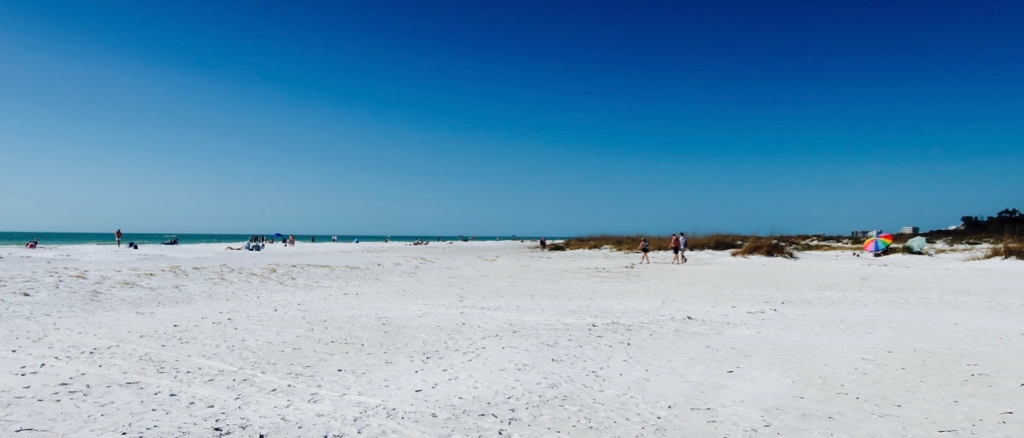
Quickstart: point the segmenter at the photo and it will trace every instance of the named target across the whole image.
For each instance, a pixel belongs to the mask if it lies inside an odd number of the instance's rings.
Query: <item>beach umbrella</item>
[[[906,246],[908,249],[915,253],[921,253],[926,244],[926,238],[921,236],[917,236],[907,241]]]
[[[875,253],[883,251],[891,245],[893,241],[893,236],[890,234],[881,234],[876,237],[872,237],[866,241],[863,246],[864,250],[868,252]]]
[[[280,233],[274,233],[273,237],[283,237],[284,235]]]

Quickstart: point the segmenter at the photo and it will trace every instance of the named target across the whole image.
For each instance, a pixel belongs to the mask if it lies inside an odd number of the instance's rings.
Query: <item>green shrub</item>
[[[750,239],[742,248],[735,250],[730,254],[734,257],[745,257],[755,255],[770,257],[780,257],[793,259],[797,258],[790,247],[776,239],[772,238],[763,238],[757,237]]]

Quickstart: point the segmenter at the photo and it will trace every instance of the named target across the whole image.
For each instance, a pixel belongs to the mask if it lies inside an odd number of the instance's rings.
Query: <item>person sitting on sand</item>
[[[650,262],[648,257],[649,247],[649,243],[646,238],[642,238],[641,242],[638,248],[642,253],[642,257],[640,263],[641,264],[646,260],[648,265]]]
[[[226,250],[230,250],[237,251],[244,249],[241,247],[234,247],[228,246],[227,245]]]
[[[37,238],[31,241],[30,241],[25,244],[25,248],[32,249],[36,249],[38,246],[38,240]]]

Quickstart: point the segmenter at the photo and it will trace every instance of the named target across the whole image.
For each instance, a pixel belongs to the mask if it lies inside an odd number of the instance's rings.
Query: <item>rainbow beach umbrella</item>
[[[875,253],[883,251],[891,245],[893,241],[893,236],[890,234],[881,234],[877,236],[869,239],[863,244],[864,251]]]

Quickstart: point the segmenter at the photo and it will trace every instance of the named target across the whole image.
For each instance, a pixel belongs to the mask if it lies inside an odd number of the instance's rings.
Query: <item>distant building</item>
[[[883,232],[880,230],[855,230],[851,232],[851,238],[863,238],[874,237]]]
[[[899,234],[918,234],[919,232],[919,227],[913,226],[905,226],[907,227],[902,227],[899,232]]]

